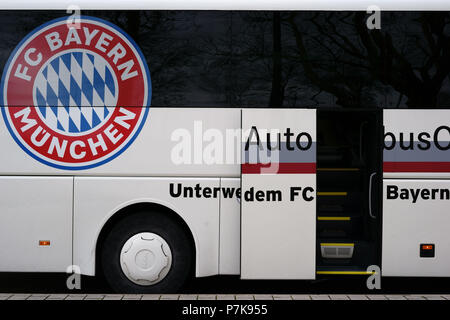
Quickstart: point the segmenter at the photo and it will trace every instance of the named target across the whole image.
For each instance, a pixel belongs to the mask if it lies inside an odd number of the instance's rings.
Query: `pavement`
[[[16,294],[0,293],[0,300],[242,300],[297,300],[450,300],[450,295],[428,294],[418,294],[410,295],[392,294],[388,295],[378,294],[369,295],[335,294],[330,295],[322,294],[309,295],[307,294],[250,294],[161,294],[136,295],[124,294],[53,294]]]

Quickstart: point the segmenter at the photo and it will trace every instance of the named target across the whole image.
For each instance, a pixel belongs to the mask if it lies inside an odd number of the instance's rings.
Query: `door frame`
[[[383,206],[383,155],[384,137],[383,108],[347,108],[321,107],[316,109],[317,111],[317,119],[319,119],[322,111],[323,112],[335,113],[364,113],[369,115],[370,119],[372,119],[376,130],[373,134],[374,142],[370,147],[374,150],[375,160],[376,163],[373,169],[376,174],[373,179],[372,186],[371,202],[376,221],[370,236],[373,237],[375,248],[375,256],[376,264],[381,270],[382,244],[382,238],[383,214],[382,210]],[[364,204],[363,210],[365,214],[369,215],[369,195],[365,193],[363,202]],[[370,183],[369,179],[363,183]],[[318,121],[316,120],[317,130],[318,128]],[[318,213],[316,210],[316,216]]]

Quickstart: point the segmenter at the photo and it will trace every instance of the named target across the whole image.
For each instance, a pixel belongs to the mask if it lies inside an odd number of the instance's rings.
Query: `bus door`
[[[317,265],[317,275],[366,275],[368,270],[377,270],[380,265],[381,221],[381,206],[382,132],[382,110],[365,108],[355,109],[321,109],[317,111]]]
[[[242,109],[242,116],[241,209],[241,279],[315,279],[316,269],[316,109]]]
[[[450,110],[405,110],[384,110],[384,119],[385,135],[383,161],[383,232],[382,255],[382,271],[384,276],[425,276],[446,277],[450,276],[450,237],[449,233],[450,219]]]

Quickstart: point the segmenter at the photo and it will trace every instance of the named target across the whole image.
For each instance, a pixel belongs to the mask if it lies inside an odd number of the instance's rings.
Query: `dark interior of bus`
[[[382,112],[378,110],[359,110],[330,109],[326,110],[318,110],[317,119],[317,265],[318,271],[331,274],[353,274],[366,271],[367,267],[371,265],[380,265],[380,238],[381,230],[380,201],[379,197],[380,189],[381,160]]]

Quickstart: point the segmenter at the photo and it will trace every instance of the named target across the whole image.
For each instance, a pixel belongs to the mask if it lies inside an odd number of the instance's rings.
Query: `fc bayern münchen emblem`
[[[149,70],[143,55],[136,43],[122,30],[109,22],[94,17],[81,17],[75,27],[67,23],[67,17],[53,20],[37,28],[27,35],[14,50],[5,66],[0,87],[0,103],[4,120],[11,134],[20,147],[35,159],[50,166],[62,169],[75,170],[92,168],[103,164],[118,156],[132,143],[139,133],[147,116],[151,99],[151,86]]]

